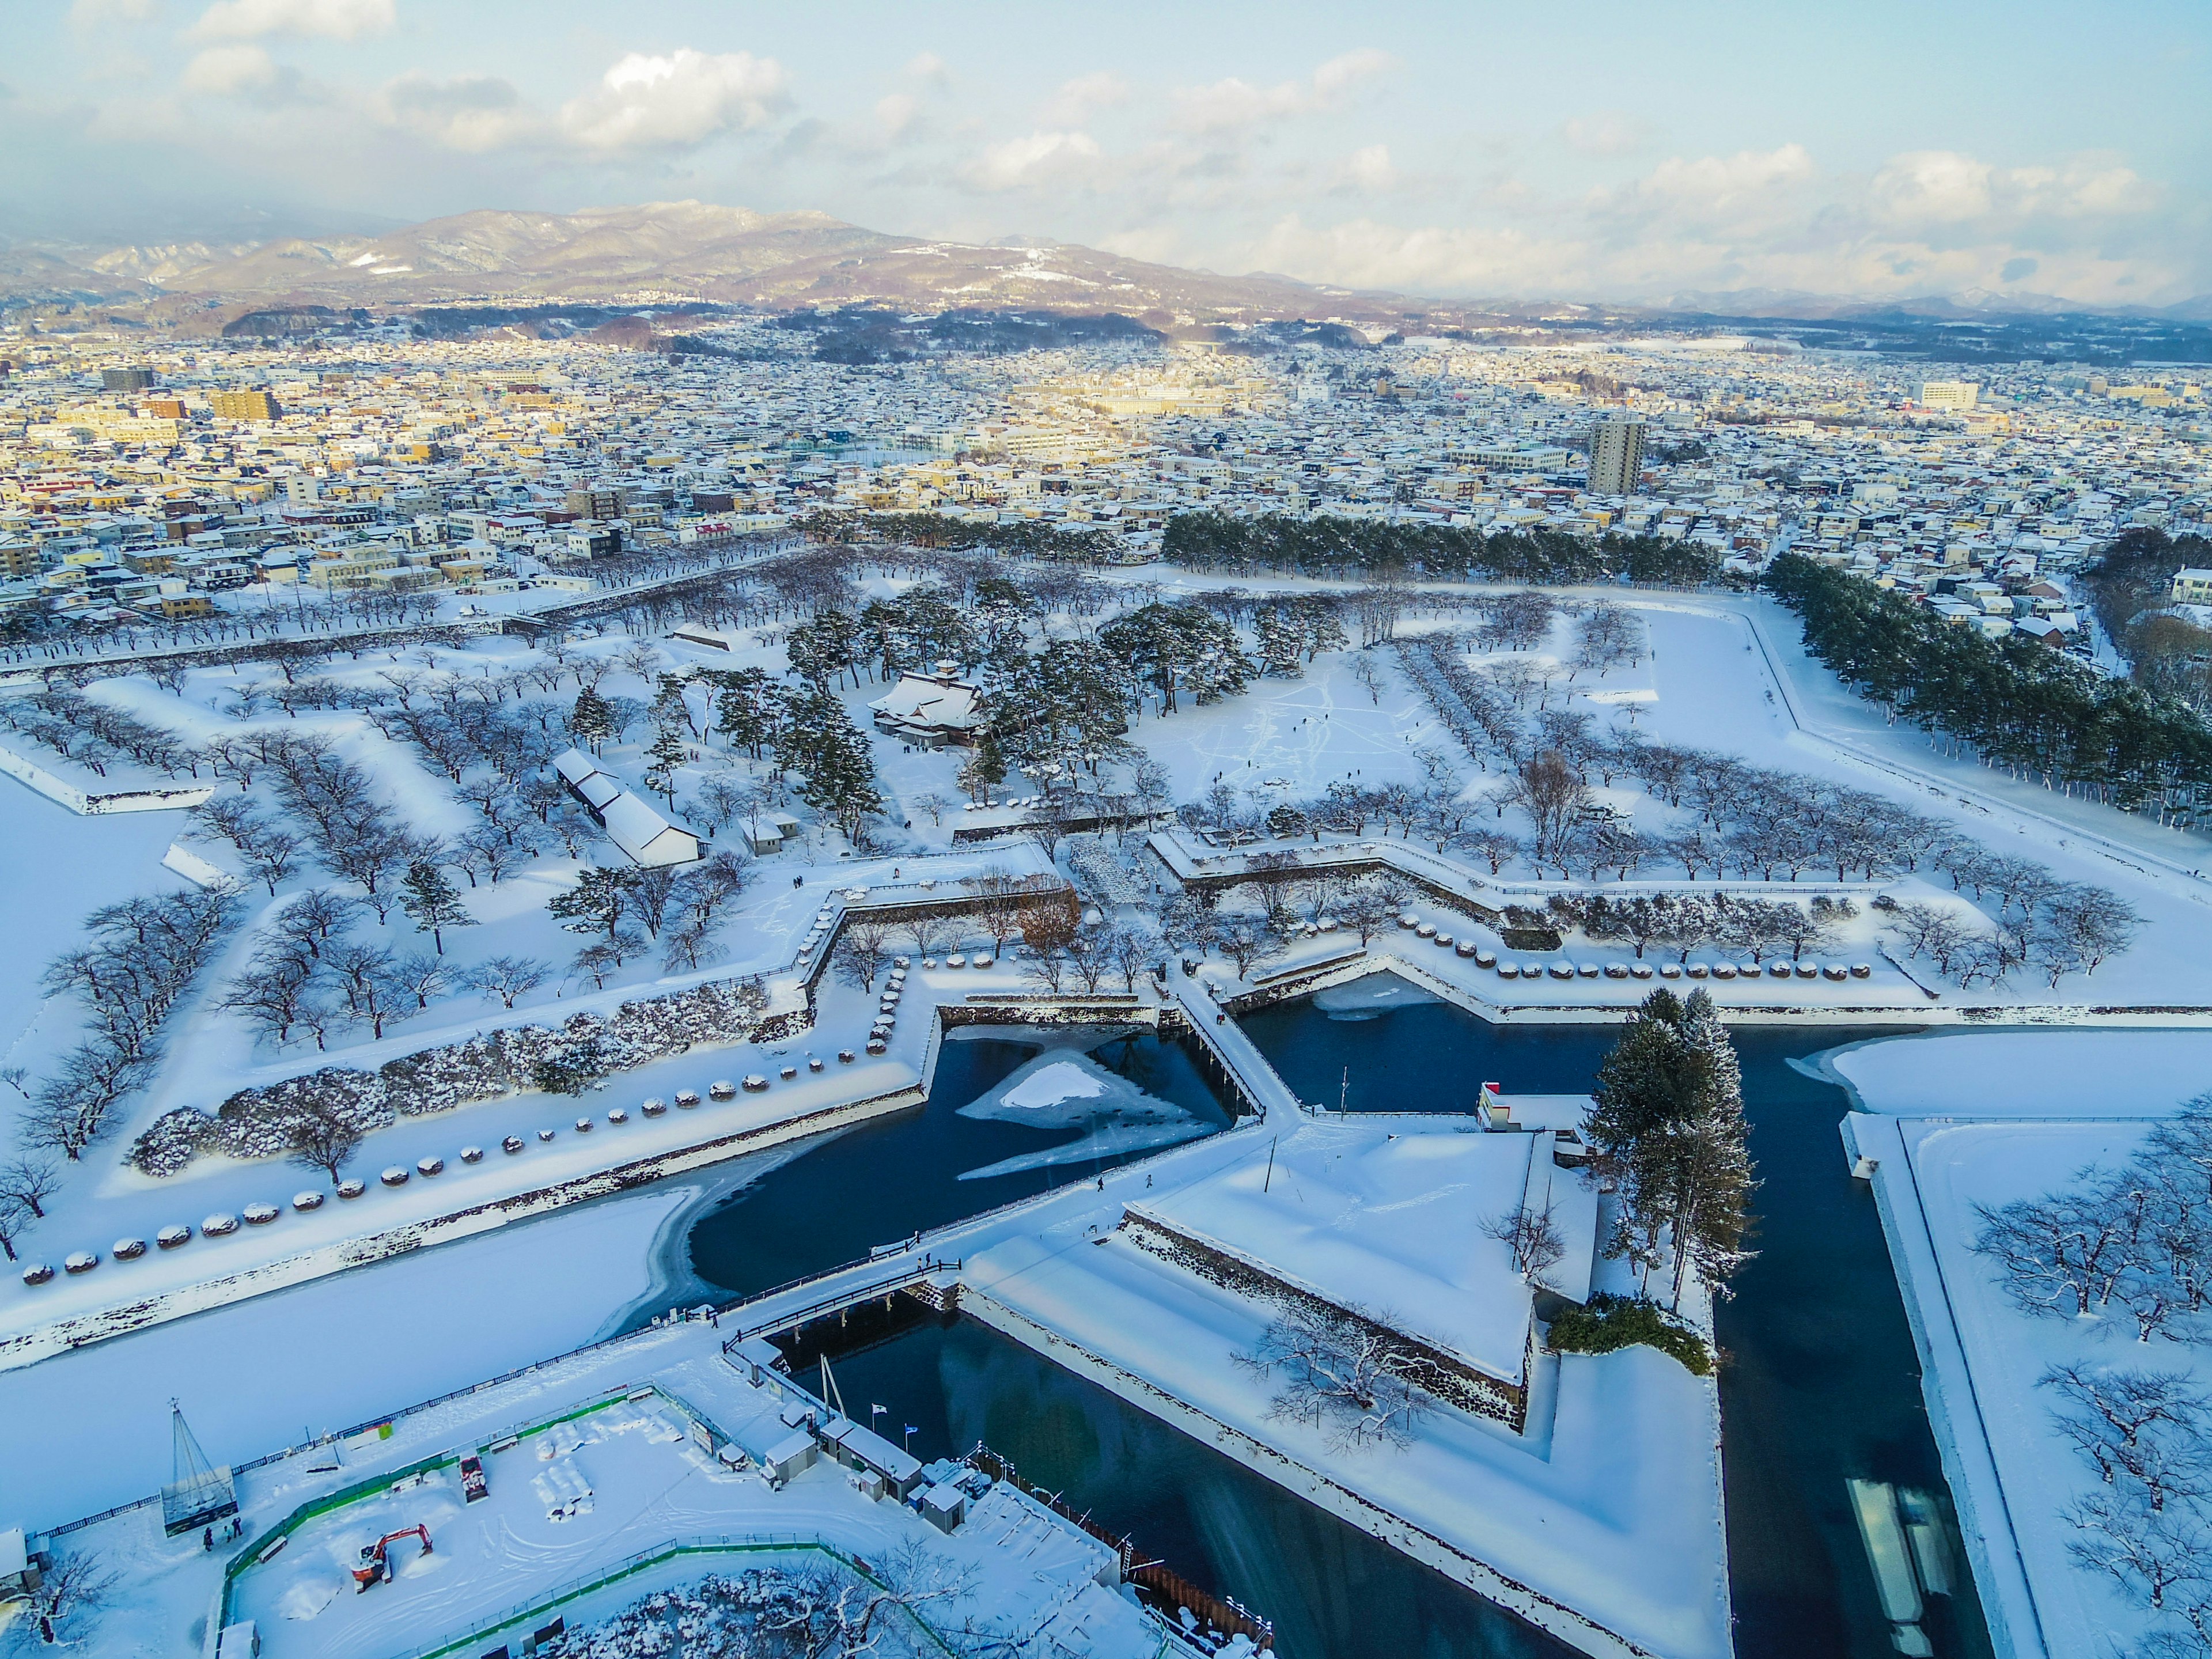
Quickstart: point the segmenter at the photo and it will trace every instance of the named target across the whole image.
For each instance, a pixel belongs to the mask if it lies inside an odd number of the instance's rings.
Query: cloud
[[[188,62],[180,80],[185,91],[213,96],[232,96],[267,90],[277,85],[281,72],[264,50],[256,46],[216,46],[202,51]]]
[[[1326,61],[1315,71],[1313,84],[1316,94],[1322,101],[1331,101],[1363,82],[1379,77],[1395,65],[1395,60],[1388,53],[1374,48],[1361,48]]]
[[[270,36],[323,37],[349,40],[391,28],[395,20],[394,0],[216,0],[192,26],[188,34],[194,40],[213,41],[257,40]]]
[[[1898,226],[1947,227],[2015,223],[2039,217],[2073,220],[2140,216],[2158,207],[2157,193],[2130,169],[2105,157],[2077,157],[2062,167],[1998,167],[1966,155],[1946,151],[1918,151],[1893,156],[1875,174],[1871,183],[1872,207],[1885,222]]]
[[[1064,82],[1045,105],[1042,117],[1048,125],[1060,127],[1080,127],[1099,112],[1121,106],[1130,100],[1131,88],[1127,80],[1111,70],[1102,70]]]
[[[2014,289],[2032,277],[2038,290],[2092,304],[2143,301],[2192,291],[2185,249],[2160,249],[2146,233],[2169,217],[2160,195],[2117,158],[2091,154],[2040,167],[2002,167],[1954,151],[1894,155],[1869,173],[1827,173],[1799,143],[1771,149],[1669,159],[1623,185],[1565,203],[1505,181],[1467,222],[1405,226],[1360,214],[1327,226],[1291,213],[1277,220],[1237,253],[1243,268],[1280,270],[1312,281],[1448,295],[1659,299],[1691,291],[1754,288],[1880,297]],[[1364,150],[1345,164],[1340,177],[1355,182]]]
[[[1392,189],[1400,182],[1387,145],[1377,143],[1358,149],[1345,161],[1340,172],[1340,179],[1359,191],[1379,194]]]
[[[1176,125],[1192,131],[1212,134],[1226,133],[1332,107],[1354,88],[1386,72],[1396,61],[1378,49],[1364,48],[1333,58],[1319,66],[1310,82],[1287,81],[1262,88],[1235,76],[1206,86],[1179,88],[1173,93]]]
[[[942,87],[950,83],[950,71],[944,59],[933,52],[924,51],[912,58],[904,65],[902,72],[908,76],[931,85]]]
[[[1588,155],[1609,156],[1626,155],[1644,149],[1650,142],[1653,132],[1648,123],[1616,112],[1604,112],[1588,117],[1571,118],[1560,128],[1561,137],[1570,149]]]
[[[921,104],[917,99],[908,94],[890,94],[878,100],[874,109],[875,117],[886,138],[895,142],[915,130],[921,118]]]
[[[445,148],[468,153],[484,153],[538,139],[546,134],[544,118],[526,106],[517,89],[507,81],[489,76],[465,76],[441,82],[412,71],[386,86],[377,100],[378,113],[390,124],[412,131]]]
[[[724,134],[765,126],[788,106],[787,72],[778,62],[744,52],[711,55],[685,46],[666,55],[628,54],[611,67],[592,94],[569,101],[561,111],[561,127],[574,143],[588,150],[603,153],[693,149]]]
[[[973,187],[990,193],[1069,185],[1095,175],[1103,157],[1099,144],[1085,131],[1037,131],[988,148],[963,170],[963,179]]]

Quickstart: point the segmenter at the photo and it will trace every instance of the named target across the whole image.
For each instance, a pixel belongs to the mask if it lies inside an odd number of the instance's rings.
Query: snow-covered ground
[[[2140,1149],[2148,1129],[2212,1078],[2212,1032],[2089,1030],[1957,1033],[1876,1041],[1820,1057],[1822,1069],[1849,1082],[1860,1109],[1844,1120],[1845,1151],[1871,1181],[1923,1366],[1923,1389],[1992,1635],[2001,1653],[2061,1656],[2127,1649],[2154,1626],[2140,1601],[2071,1554],[2083,1534],[2063,1513],[2070,1502],[2105,1491],[2094,1466],[2063,1436],[2054,1408],[2062,1401],[2041,1380],[2055,1364],[2178,1372],[2212,1384],[2212,1355],[2196,1345],[2160,1338],[2140,1346],[2124,1318],[2031,1318],[2006,1292],[1996,1262],[1972,1249],[1988,1210],[2067,1189],[2090,1165],[2118,1170]]]
[[[872,1499],[847,1470],[824,1457],[775,1486],[757,1469],[763,1455],[792,1437],[793,1413],[814,1402],[787,1387],[753,1385],[720,1354],[720,1331],[693,1322],[660,1328],[396,1420],[389,1430],[295,1454],[240,1477],[243,1538],[210,1554],[197,1535],[162,1539],[158,1509],[142,1507],[57,1540],[61,1548],[94,1555],[122,1582],[87,1630],[101,1654],[157,1656],[196,1650],[204,1639],[228,1559],[263,1554],[287,1519],[324,1496],[440,1455],[483,1455],[489,1496],[471,1505],[451,1466],[326,1510],[290,1529],[283,1549],[235,1574],[228,1618],[252,1621],[270,1658],[399,1659],[477,1632],[483,1646],[512,1644],[548,1618],[550,1601],[674,1542],[708,1547],[566,1601],[558,1609],[571,1629],[590,1626],[652,1592],[716,1574],[823,1561],[807,1544],[882,1573],[913,1558],[925,1579],[963,1587],[925,1609],[945,1624],[1113,1659],[1146,1659],[1161,1652],[1165,1630],[1115,1588],[1114,1551],[1024,1498],[995,1487],[948,1534],[894,1499]],[[418,1524],[430,1530],[429,1554],[410,1538],[390,1547],[393,1578],[363,1592],[352,1583],[362,1547],[390,1531]],[[699,1444],[696,1423],[755,1465],[740,1472]],[[521,1430],[518,1443],[487,1450]]]
[[[1376,1530],[1419,1553],[1422,1533],[1665,1654],[1723,1651],[1727,1632],[1711,1389],[1649,1350],[1564,1362],[1547,1377],[1542,1445],[1455,1418],[1393,1468],[1339,1457],[1257,1416],[1253,1390],[1233,1387],[1224,1356],[1253,1336],[1249,1309],[1116,1239],[1093,1248],[1139,1187],[1170,1165],[1196,1176],[1256,1144],[1234,1134],[1107,1177],[1096,1199],[1066,1195],[975,1243],[1000,1319],[1049,1328],[1157,1408],[1203,1413],[1236,1442],[1291,1459],[1294,1487],[1378,1503],[1398,1519]],[[375,1413],[574,1345],[659,1291],[647,1263],[680,1187],[337,1275],[0,1376],[0,1468],[24,1518],[48,1522],[143,1493],[167,1471],[161,1400],[178,1394],[219,1459]],[[2058,1020],[2211,1006],[2203,842],[1946,758],[1844,690],[1797,647],[1796,621],[1763,599],[1612,592],[1649,626],[1648,659],[1566,687],[1567,705],[1598,723],[1888,795],[2069,879],[2110,887],[2148,920],[2134,950],[2051,994],[2037,981],[1928,999],[1876,951],[1868,916],[1824,960],[1869,962],[1868,979],[1702,981],[1739,1017],[1876,1021],[2008,1007]],[[908,749],[877,736],[875,758],[892,810],[883,853],[859,855],[817,823],[798,848],[763,860],[700,970],[674,975],[650,951],[617,971],[603,991],[558,969],[510,1012],[481,994],[445,995],[376,1042],[272,1048],[213,1005],[278,905],[323,872],[252,890],[238,938],[170,1018],[163,1065],[18,1243],[33,1261],[93,1250],[322,1183],[298,1170],[206,1158],[165,1182],[118,1167],[118,1148],[158,1113],[327,1065],[369,1066],[498,1024],[540,1023],[710,978],[784,970],[827,896],[845,889],[1047,867],[1026,841],[957,848],[959,753]],[[1019,987],[1018,966],[915,973],[887,1055],[840,1066],[875,1012],[872,995],[824,980],[815,1030],[785,1043],[703,1050],[621,1076],[578,1100],[526,1094],[399,1122],[369,1137],[359,1173],[443,1157],[444,1173],[258,1226],[33,1288],[0,1281],[0,1332],[129,1302],[572,1179],[700,1139],[920,1081],[934,1000]],[[1454,741],[1384,652],[1376,693],[1354,677],[1354,653],[1325,653],[1300,680],[1261,679],[1239,697],[1136,721],[1129,738],[1164,768],[1179,801],[1224,783],[1261,803],[1313,798],[1332,782],[1419,782],[1425,750],[1456,755]],[[2195,1033],[2112,1031],[1932,1037],[1863,1048],[1832,1061],[1875,1111],[1887,1098],[1927,1115],[1990,1108],[2125,1124],[2198,1091]],[[86,819],[0,779],[0,835],[19,854],[0,875],[0,899],[25,942],[0,969],[0,1039],[33,1089],[81,1025],[81,1006],[41,994],[37,977],[95,907],[179,884],[160,860],[186,821],[173,812]],[[258,726],[326,737],[415,832],[458,836],[482,820],[423,757],[349,710],[234,712],[247,671],[194,671],[178,695],[133,678],[97,682],[85,695],[198,740]],[[1633,952],[1576,941],[1558,957],[1596,974],[1510,981],[1395,927],[1359,968],[1397,961],[1407,980],[1498,1018],[1614,1018],[1662,976],[1608,978]],[[1186,1130],[1066,1052],[1049,1049],[978,1108],[1030,1122],[1109,1115],[1081,1151],[1166,1145]],[[463,890],[473,922],[446,940],[457,967],[507,953],[559,963],[579,944],[544,908],[581,863],[550,848],[503,880]],[[466,647],[335,659],[318,674],[364,689],[388,672],[514,672],[540,661],[521,641],[484,637]],[[775,1079],[768,1093],[647,1121],[637,1102],[757,1070]],[[659,665],[782,667],[782,648],[756,635],[736,654],[659,641]],[[726,750],[697,744],[676,786],[679,818]],[[1496,936],[1425,900],[1416,919],[1497,952]],[[1961,1163],[1959,1195],[2026,1177],[2024,1164]],[[1342,932],[1303,940],[1260,974],[1345,952]],[[398,913],[356,936],[410,951],[428,944]],[[641,732],[635,726],[604,763],[642,788]],[[601,690],[642,702],[654,689],[633,666],[609,667]],[[1606,797],[1656,830],[1671,811],[1621,788]],[[0,1083],[0,1140],[13,1142],[27,1102]],[[608,665],[635,642],[611,634],[579,648]],[[863,730],[877,682],[841,693]],[[1903,896],[1954,902],[1918,878],[1887,884]],[[1218,581],[1150,571],[1170,595]],[[196,841],[196,854],[235,867],[228,846]],[[1468,791],[1495,782],[1458,757]],[[1218,960],[1202,972],[1227,989],[1236,976]]]
[[[198,1315],[0,1374],[0,1455],[10,1522],[46,1528],[147,1496],[171,1475],[168,1400],[177,1398],[211,1460],[240,1462],[562,1353],[611,1330],[655,1289],[653,1245],[663,1223],[691,1197],[687,1187],[673,1183],[642,1195],[614,1199]]]
[[[1143,1169],[1109,1174],[1103,1195],[1079,1188],[1042,1202],[1013,1223],[942,1235],[937,1249],[963,1253],[963,1308],[1218,1445],[1226,1452],[1595,1654],[1643,1650],[1690,1659],[1730,1651],[1717,1453],[1718,1405],[1713,1385],[1648,1347],[1599,1356],[1543,1356],[1534,1378],[1527,1431],[1462,1411],[1438,1407],[1419,1421],[1411,1449],[1335,1447],[1314,1424],[1269,1417],[1270,1389],[1231,1360],[1255,1346],[1273,1311],[1170,1264],[1117,1230],[1122,1206],[1166,1203],[1210,1179],[1252,1182],[1269,1157],[1269,1133],[1252,1128],[1179,1151]],[[1431,1118],[1297,1128],[1325,1164],[1337,1139],[1455,1139],[1464,1126]],[[1421,1158],[1397,1164],[1396,1204],[1436,1202]],[[1413,1289],[1379,1268],[1359,1288],[1378,1307]],[[1600,1288],[1621,1289],[1620,1263],[1601,1263]],[[1364,1203],[1341,1218],[1350,1226],[1374,1206]],[[1297,1204],[1295,1184],[1279,1195],[1286,1207]]]
[[[1004,963],[988,969],[914,967],[885,1054],[864,1053],[878,1006],[874,994],[825,977],[815,1027],[790,1039],[703,1048],[617,1075],[577,1097],[528,1091],[423,1116],[405,1116],[369,1137],[356,1163],[368,1190],[350,1201],[330,1196],[328,1178],[275,1159],[250,1162],[203,1156],[177,1176],[155,1178],[119,1165],[67,1186],[19,1248],[56,1263],[70,1250],[99,1254],[100,1266],[33,1286],[12,1275],[0,1284],[0,1340],[121,1310],[110,1322],[81,1325],[74,1340],[337,1271],[362,1258],[355,1241],[381,1239],[377,1253],[412,1247],[408,1229],[449,1217],[441,1237],[560,1201],[561,1193],[605,1170],[651,1161],[678,1169],[829,1127],[821,1115],[855,1101],[895,1109],[920,1100],[926,1085],[937,1001],[1021,988],[1018,969]],[[1095,1152],[1170,1145],[1211,1127],[1100,1071],[1115,1100],[1091,1137],[985,1171],[1091,1158]],[[133,1261],[112,1258],[116,1239],[150,1240],[173,1223],[192,1228],[196,1236],[175,1250],[151,1249]],[[203,1224],[210,1216],[238,1218],[257,1202],[278,1210],[274,1220],[210,1237]],[[764,1077],[769,1088],[714,1099],[710,1085]],[[684,1090],[700,1096],[700,1104],[644,1115],[648,1097],[672,1103]],[[1030,1107],[1057,1121],[1101,1116],[1094,1102],[1079,1102],[1076,1114]],[[324,1194],[322,1204],[303,1213],[290,1203],[295,1193]],[[14,1363],[39,1357],[45,1345],[19,1346]],[[435,1176],[419,1171],[423,1158],[444,1161]],[[406,1176],[398,1187],[376,1178],[385,1170]],[[171,1309],[148,1305],[161,1297],[176,1298]]]

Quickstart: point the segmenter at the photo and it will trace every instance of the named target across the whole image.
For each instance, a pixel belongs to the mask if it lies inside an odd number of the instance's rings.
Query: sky
[[[2212,3],[2205,0],[1913,0],[1818,7],[1700,0],[1562,6],[1383,0],[1358,8],[1283,0],[1073,5],[1053,0],[821,0],[770,7],[735,0],[0,0],[0,237],[143,243],[362,231],[487,207],[546,211],[690,198],[769,210],[814,210],[878,230],[956,240],[1067,240],[1176,264],[1439,295],[1631,301],[1748,289],[1885,296],[1988,291],[2110,305],[2166,305],[2212,292]]]

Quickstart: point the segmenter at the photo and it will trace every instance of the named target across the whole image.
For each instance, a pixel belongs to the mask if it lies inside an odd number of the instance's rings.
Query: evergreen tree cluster
[[[1654,1269],[1668,1269],[1674,1309],[1692,1275],[1717,1296],[1748,1254],[1743,1248],[1753,1182],[1741,1103],[1740,1068],[1732,1043],[1708,994],[1698,988],[1684,1000],[1661,988],[1642,1003],[1601,1064],[1582,1134],[1595,1152],[1597,1171],[1613,1182],[1617,1195],[1615,1228],[1607,1254],[1627,1258],[1639,1272],[1647,1291]]]
[[[1062,562],[1095,565],[1108,562],[1118,547],[1118,539],[1109,532],[1068,529],[1042,522],[989,523],[926,512],[886,514],[840,508],[813,513],[799,520],[795,527],[810,540],[839,545],[878,544],[936,550],[978,549],[1006,556]]]
[[[1243,575],[1285,574],[1331,578],[1509,580],[1568,584],[1623,579],[1639,585],[1680,587],[1704,586],[1721,580],[1721,558],[1709,549],[1661,538],[1610,534],[1591,539],[1543,528],[1487,532],[1465,526],[1322,515],[1299,517],[1273,514],[1246,518],[1200,510],[1170,518],[1164,534],[1164,557],[1186,568]]]
[[[1133,667],[1160,695],[1163,714],[1176,712],[1178,692],[1188,692],[1200,706],[1244,690],[1254,672],[1232,623],[1200,605],[1153,603],[1118,618],[1099,630],[1098,644]]]
[[[1842,678],[1892,713],[1953,737],[1992,767],[2130,811],[2155,811],[2160,822],[2195,825],[2212,803],[2212,726],[2179,701],[2159,696],[2125,679],[2108,679],[2060,653],[2017,635],[1994,641],[1863,580],[1798,555],[1784,554],[1769,568],[1765,586],[1800,615],[1808,650]]]

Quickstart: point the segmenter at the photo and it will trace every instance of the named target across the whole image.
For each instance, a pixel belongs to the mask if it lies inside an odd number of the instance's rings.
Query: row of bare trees
[[[2084,1169],[2064,1188],[2001,1206],[1977,1206],[1980,1225],[1974,1248],[1991,1261],[2010,1299],[2028,1315],[2064,1321],[2076,1331],[2133,1340],[2139,1359],[2084,1358],[2052,1365],[2039,1381],[2055,1396],[2055,1427],[2097,1477],[2097,1485],[2063,1510],[2076,1530],[2069,1551],[2079,1565],[2112,1577],[2123,1594],[2153,1613],[2150,1638],[2140,1652],[2179,1655],[2212,1650],[2212,1398],[2191,1374],[2187,1351],[2203,1348],[2212,1299],[2212,1095],[2200,1096],[2152,1132],[2140,1154],[2122,1166]]]

